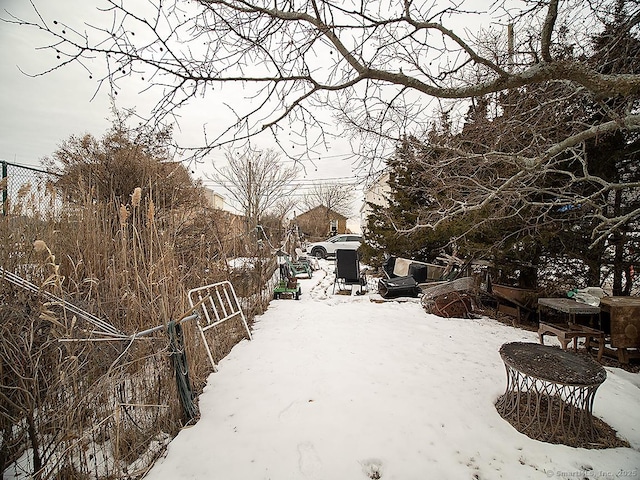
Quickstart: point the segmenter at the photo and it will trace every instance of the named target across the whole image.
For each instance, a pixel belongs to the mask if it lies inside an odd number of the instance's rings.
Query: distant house
[[[324,239],[331,235],[349,233],[347,229],[347,217],[322,205],[320,205],[293,218],[291,222],[293,225],[297,225],[299,232],[307,239],[311,241],[316,241]]]
[[[364,201],[360,211],[361,229],[363,232],[366,228],[368,217],[372,213],[372,209],[369,204],[385,207],[389,205],[388,201],[391,191],[390,185],[389,184],[390,176],[389,172],[384,172],[364,190]]]
[[[217,193],[210,189],[205,187],[205,196],[209,205],[210,206],[217,209],[224,210],[225,208],[225,198]]]

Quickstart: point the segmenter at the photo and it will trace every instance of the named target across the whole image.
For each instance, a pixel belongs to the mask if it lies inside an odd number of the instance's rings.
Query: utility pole
[[[507,27],[508,43],[508,70],[511,74],[513,70],[514,54],[514,29],[513,24],[509,23]]]
[[[253,196],[252,175],[252,164],[251,160],[248,160],[247,185],[247,201],[248,209],[247,213],[248,231],[250,231],[256,227],[254,220]]]

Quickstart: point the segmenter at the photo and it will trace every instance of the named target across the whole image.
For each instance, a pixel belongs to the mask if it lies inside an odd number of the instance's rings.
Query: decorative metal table
[[[496,407],[501,416],[509,421],[519,431],[535,439],[574,446],[597,439],[598,433],[595,427],[592,412],[593,403],[597,389],[606,380],[606,370],[590,358],[557,348],[533,343],[514,342],[501,345],[500,354],[505,365],[507,377],[506,392],[496,401]]]

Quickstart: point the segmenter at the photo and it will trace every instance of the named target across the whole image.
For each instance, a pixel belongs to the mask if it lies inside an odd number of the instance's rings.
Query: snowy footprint
[[[382,460],[371,458],[361,461],[362,469],[367,478],[376,480],[378,479],[382,479]]]
[[[310,442],[302,442],[297,446],[299,458],[298,460],[300,472],[307,478],[315,480],[320,480],[322,477],[321,472],[322,466],[322,462],[317,453],[312,443]]]
[[[331,288],[333,286],[334,276],[327,271],[324,266],[320,271],[324,274],[319,283],[315,285],[310,293],[311,298],[315,300],[326,300],[329,296],[328,292]]]

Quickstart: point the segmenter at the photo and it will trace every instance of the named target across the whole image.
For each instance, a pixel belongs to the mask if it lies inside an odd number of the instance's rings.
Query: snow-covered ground
[[[597,393],[593,411],[630,443],[631,448],[590,450],[537,442],[518,432],[497,413],[493,402],[505,391],[506,375],[498,350],[503,343],[515,341],[537,342],[537,335],[490,320],[446,319],[427,314],[417,302],[371,302],[371,296],[332,295],[331,262],[321,261],[326,271],[317,271],[311,280],[302,280],[302,300],[277,300],[254,323],[253,341],[242,341],[219,363],[219,372],[211,375],[200,399],[201,421],[179,433],[146,478],[152,480],[197,479],[244,480],[349,479],[417,480],[436,479],[531,479],[572,478],[585,479],[640,478],[640,376],[615,368],[606,368],[608,377]]]

